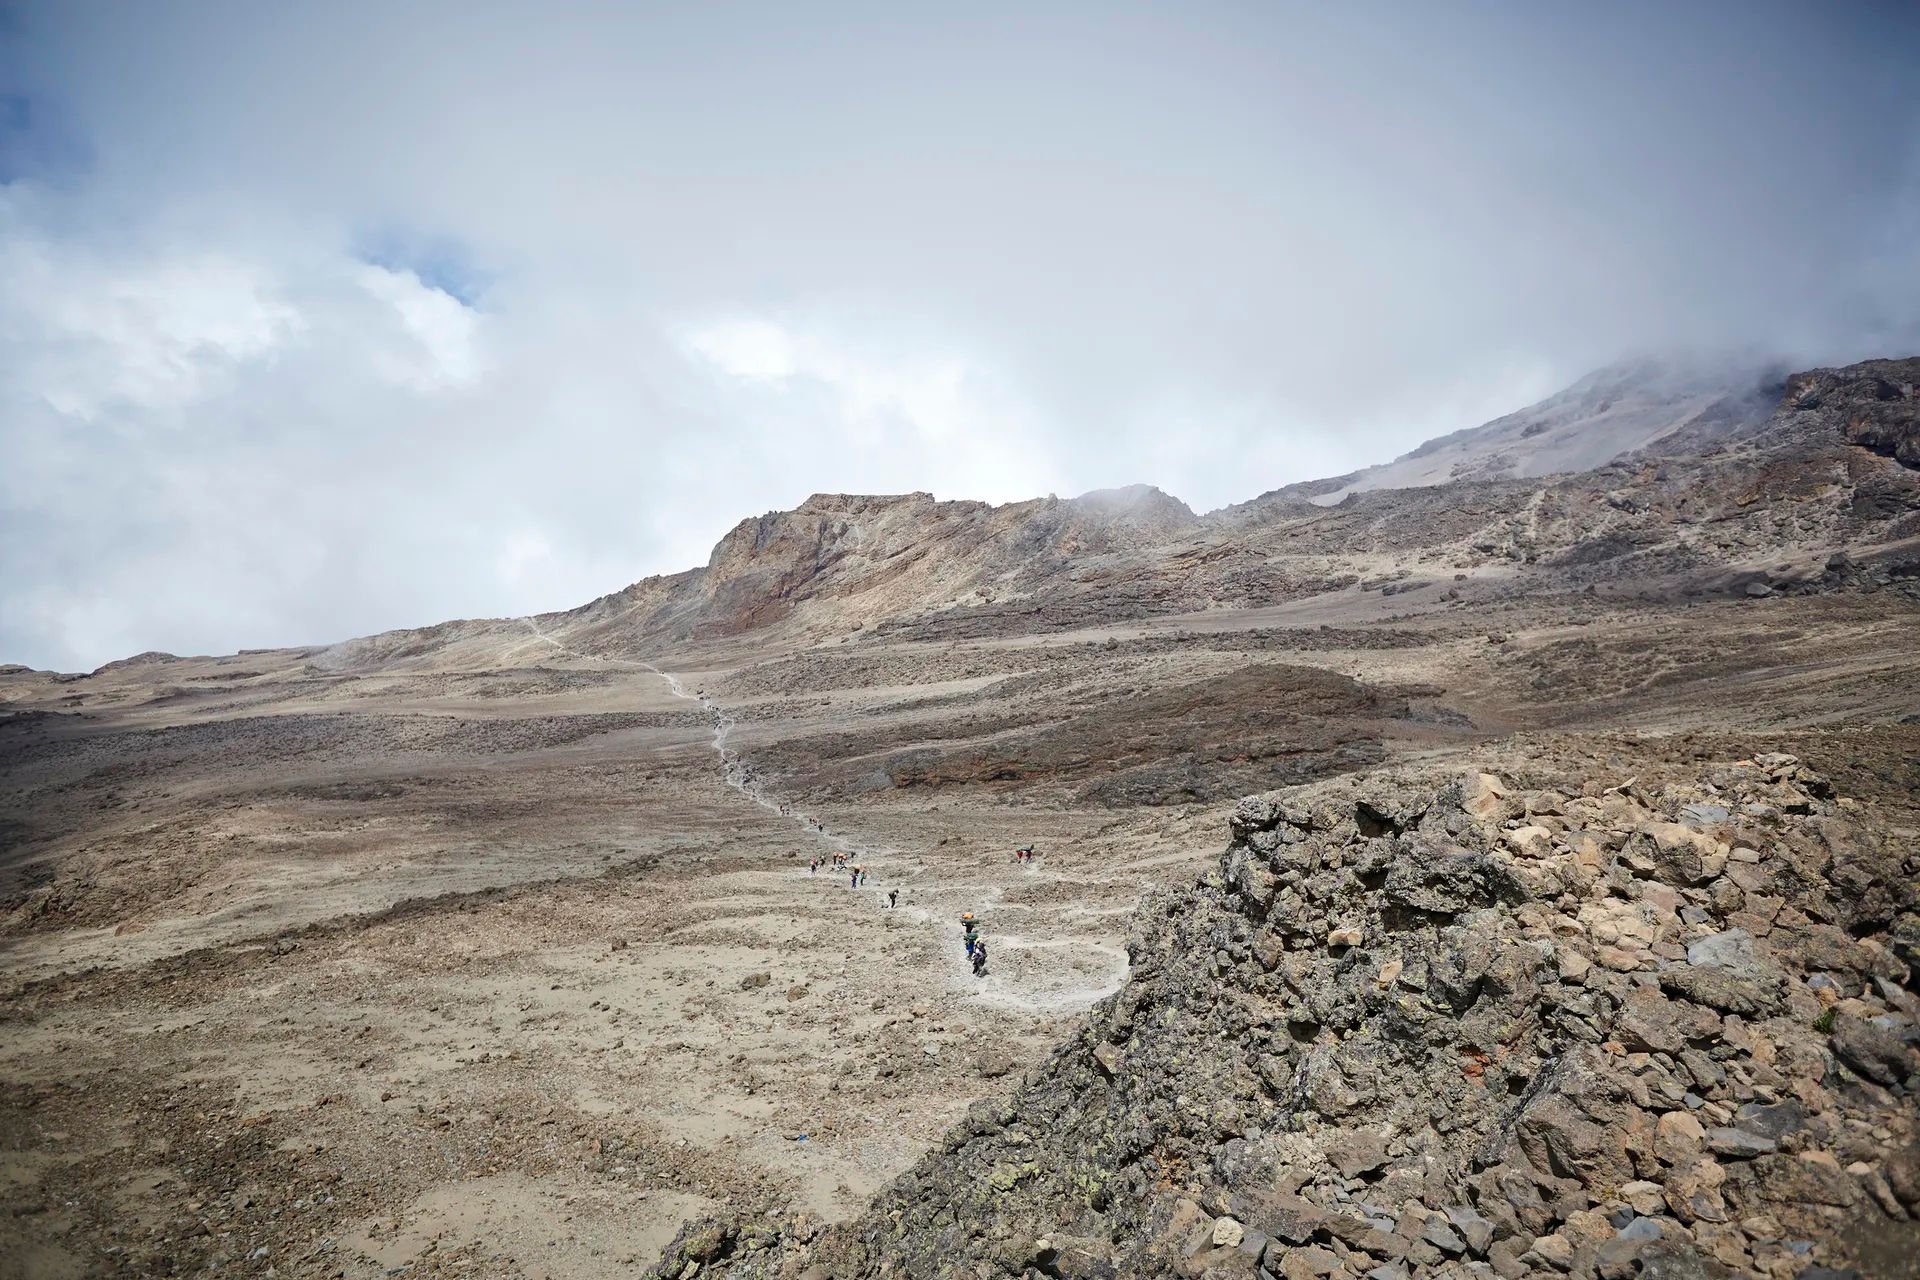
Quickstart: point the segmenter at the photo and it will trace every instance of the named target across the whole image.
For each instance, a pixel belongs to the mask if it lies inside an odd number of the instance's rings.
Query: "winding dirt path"
[[[698,705],[712,724],[710,747],[720,759],[722,781],[747,800],[796,824],[807,836],[862,863],[872,862],[885,880],[915,884],[917,896],[961,901],[983,918],[1033,913],[1034,907],[1004,901],[1005,886],[988,883],[943,883],[933,879],[923,861],[896,848],[871,845],[832,831],[823,822],[768,794],[753,767],[728,744],[737,722],[718,702],[700,691],[689,691],[679,676],[649,661],[607,658],[575,652],[544,631],[532,617],[521,618],[533,636],[569,658],[641,669],[664,681],[672,696]],[[985,977],[975,978],[966,960],[958,909],[937,913],[924,905],[899,908],[909,919],[939,931],[942,953],[958,961],[941,967],[948,988],[956,994],[994,1006],[1046,1015],[1076,1014],[1121,988],[1131,963],[1123,948],[1082,938],[1038,938],[997,928],[988,939],[989,955],[1065,951],[1073,958],[1101,957],[1100,973],[1091,981],[1055,990],[1038,991],[1018,985],[990,967]],[[1041,878],[1039,867],[1023,867],[1024,877]]]

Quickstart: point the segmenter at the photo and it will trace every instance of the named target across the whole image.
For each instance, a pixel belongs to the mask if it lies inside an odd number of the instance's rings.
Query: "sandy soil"
[[[748,638],[641,660],[579,654],[532,622],[491,629],[447,667],[328,671],[306,651],[124,664],[82,679],[0,674],[0,867],[8,909],[0,939],[6,998],[0,1029],[0,1274],[609,1275],[647,1263],[685,1218],[715,1204],[841,1218],[922,1152],[978,1098],[1004,1091],[1125,974],[1129,913],[1147,892],[1206,873],[1240,791],[1338,768],[1498,757],[1523,768],[1527,734],[1581,734],[1593,752],[1722,750],[1726,731],[1788,747],[1878,799],[1920,795],[1920,679],[1909,610],[1870,596],[1655,605],[1598,598],[1422,600],[1354,591],[1285,606],[1051,635],[915,642],[867,636],[792,652],[759,652]],[[988,977],[973,977],[960,947],[960,912],[979,915],[993,955]],[[866,885],[812,861],[838,850],[867,869]]]

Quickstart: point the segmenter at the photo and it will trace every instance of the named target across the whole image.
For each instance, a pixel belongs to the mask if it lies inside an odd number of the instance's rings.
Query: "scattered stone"
[[[1901,1038],[1888,1029],[1869,1019],[1849,1015],[1836,1017],[1829,1042],[1834,1054],[1859,1073],[1883,1085],[1894,1085],[1905,1079],[1914,1068],[1911,1052]]]
[[[1262,1225],[1273,1237],[1289,1244],[1304,1244],[1330,1217],[1325,1210],[1295,1195],[1281,1194],[1268,1199],[1263,1206]]]
[[[1657,1183],[1644,1180],[1636,1180],[1623,1185],[1619,1190],[1619,1197],[1630,1206],[1634,1214],[1643,1217],[1651,1217],[1660,1213],[1666,1207],[1661,1186]]]
[[[1748,1103],[1741,1106],[1736,1113],[1739,1128],[1777,1141],[1791,1133],[1803,1130],[1806,1122],[1806,1108],[1796,1099],[1775,1104]]]
[[[1286,1250],[1278,1274],[1285,1280],[1314,1280],[1318,1277],[1338,1275],[1343,1269],[1340,1257],[1327,1249],[1315,1246]]]
[[[1492,821],[1501,815],[1508,792],[1498,778],[1486,773],[1470,774],[1462,785],[1461,808],[1470,815],[1484,821]],[[1488,640],[1498,643],[1492,637]]]
[[[1678,1055],[1687,1049],[1690,1039],[1714,1036],[1719,1029],[1719,1019],[1706,1011],[1685,1003],[1665,999],[1658,990],[1640,987],[1628,993],[1614,1026],[1615,1034],[1629,1051]]]
[[[1731,1159],[1750,1159],[1756,1156],[1769,1154],[1777,1149],[1777,1144],[1772,1138],[1731,1127],[1716,1127],[1706,1131],[1708,1148],[1716,1155]]]
[[[1664,1196],[1669,1209],[1683,1222],[1723,1222],[1727,1220],[1726,1204],[1719,1190],[1727,1178],[1723,1167],[1711,1159],[1701,1157],[1675,1169],[1668,1175],[1664,1188]]]
[[[1476,1255],[1485,1256],[1492,1242],[1495,1231],[1494,1224],[1474,1209],[1465,1205],[1453,1205],[1444,1210],[1448,1220],[1466,1242],[1468,1248]]]
[[[1445,1217],[1437,1214],[1428,1216],[1420,1237],[1450,1257],[1457,1257],[1466,1252],[1467,1244],[1457,1232],[1453,1230]]]
[[[1650,1217],[1637,1217],[1619,1229],[1618,1239],[1634,1241],[1649,1241],[1659,1239],[1663,1236],[1663,1229],[1658,1221]]]
[[[1562,982],[1577,985],[1584,983],[1592,968],[1592,962],[1580,953],[1569,948],[1563,948],[1558,955],[1558,975]]]
[[[1342,1133],[1327,1146],[1325,1154],[1327,1159],[1344,1178],[1354,1179],[1383,1166],[1388,1157],[1386,1140],[1378,1134],[1362,1129]]]
[[[1680,821],[1695,828],[1711,827],[1726,823],[1731,815],[1726,807],[1714,804],[1696,802],[1681,806],[1678,813]]]
[[[1549,1234],[1533,1239],[1528,1254],[1558,1271],[1570,1271],[1573,1261],[1573,1250],[1571,1244],[1560,1234]]]

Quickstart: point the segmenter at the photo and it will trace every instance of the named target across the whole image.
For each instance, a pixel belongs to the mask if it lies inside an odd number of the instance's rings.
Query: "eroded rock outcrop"
[[[1841,431],[1849,442],[1895,459],[1909,468],[1920,468],[1920,359],[1868,361],[1841,369],[1823,369],[1795,375],[1787,382],[1786,405],[1796,413],[1820,413],[1836,420]]]
[[[946,1142],[851,1223],[826,1231],[804,1221],[703,1222],[676,1240],[656,1274],[758,1276],[1323,1277],[1908,1274],[1920,1249],[1915,967],[1920,941],[1913,852],[1789,756],[1772,755],[1711,769],[1695,780],[1523,792],[1485,773],[1425,789],[1364,778],[1243,801],[1218,869],[1196,889],[1152,900],[1139,916],[1130,981],[1008,1099],[980,1104]]]

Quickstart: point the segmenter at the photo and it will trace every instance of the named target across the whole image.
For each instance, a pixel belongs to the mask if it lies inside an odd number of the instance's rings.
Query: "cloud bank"
[[[72,2],[0,10],[0,659],[77,669],[147,648],[197,652],[336,639],[394,626],[567,607],[647,574],[695,565],[733,521],[822,491],[909,491],[1003,501],[1146,480],[1208,509],[1289,481],[1348,470],[1520,406],[1621,355],[1677,344],[1761,348],[1811,363],[1920,348],[1920,18],[1909,6],[1623,5],[1573,17],[1487,6],[971,6],[940,13],[896,6],[137,5]]]

